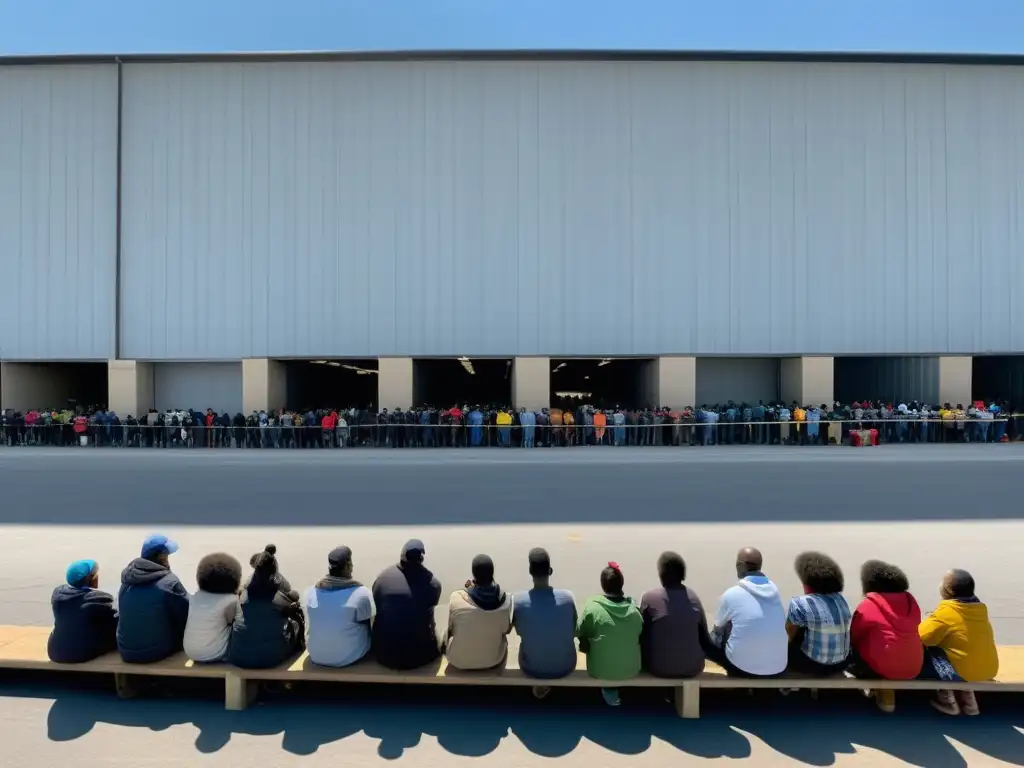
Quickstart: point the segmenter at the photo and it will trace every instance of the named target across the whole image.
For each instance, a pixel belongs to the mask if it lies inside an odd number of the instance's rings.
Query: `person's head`
[[[425,547],[422,541],[417,539],[413,539],[406,542],[401,551],[401,562],[415,564],[422,564],[425,556]]]
[[[946,573],[940,587],[940,594],[943,599],[952,600],[961,600],[975,597],[975,582],[970,573],[961,569],[953,569]]]
[[[346,578],[350,578],[353,570],[352,550],[346,546],[340,546],[333,549],[328,556],[328,571],[331,576]]]
[[[746,576],[752,573],[758,573],[762,571],[763,563],[763,559],[760,551],[752,547],[747,547],[740,550],[737,555],[736,562],[736,569],[738,577],[742,579]]]
[[[66,571],[66,580],[69,586],[77,588],[97,588],[99,568],[96,560],[86,559],[75,561],[69,565]]]
[[[263,551],[255,554],[250,558],[250,565],[254,570],[258,574],[262,577],[273,577],[278,571],[278,565],[276,559],[276,546],[273,544],[268,544]]]
[[[202,558],[198,564],[196,576],[199,589],[205,592],[215,594],[233,594],[239,591],[242,578],[242,571],[241,564],[231,555],[224,553],[213,553]]]
[[[909,582],[905,573],[895,565],[878,560],[868,560],[861,567],[861,584],[863,594],[876,593],[900,593],[909,591]]]
[[[657,568],[659,579],[663,587],[668,588],[677,587],[681,586],[686,576],[686,566],[682,556],[674,552],[666,551],[659,556],[657,563]]]
[[[178,551],[178,544],[162,534],[154,534],[147,537],[144,541],[141,550],[141,557],[169,568],[169,556]]]
[[[602,591],[609,596],[619,597],[623,595],[624,579],[621,569],[617,562],[611,561],[602,571],[600,577]]]
[[[844,588],[844,578],[840,567],[836,561],[824,553],[810,551],[802,553],[797,556],[794,565],[796,573],[806,591],[818,594],[833,594],[842,592]]]
[[[481,554],[473,558],[471,566],[471,570],[474,583],[480,586],[488,586],[494,582],[494,565],[492,560],[489,556]]]
[[[528,555],[529,571],[530,576],[536,581],[546,581],[553,573],[550,562],[550,557],[547,551],[542,548],[535,548],[530,550]]]

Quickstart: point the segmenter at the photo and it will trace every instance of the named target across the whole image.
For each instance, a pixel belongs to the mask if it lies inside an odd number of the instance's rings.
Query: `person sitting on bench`
[[[54,619],[54,627],[49,637],[47,647],[48,658],[53,662],[71,664],[87,662],[109,652],[116,650],[116,635],[118,616],[111,594],[99,589],[99,568],[95,560],[78,560],[68,567],[66,573],[66,583],[56,588],[51,597],[51,605]]]
[[[710,634],[711,645],[706,651],[709,659],[723,667],[728,675],[747,678],[776,677],[785,671],[787,660],[786,614],[777,587],[762,571],[763,557],[756,548],[744,548],[737,554],[736,567],[739,582],[724,593],[720,599],[713,628]]]
[[[909,590],[909,582],[904,572],[896,566],[879,560],[869,560],[864,563],[861,570],[861,582],[864,598],[854,612],[850,631],[851,647],[851,663],[848,670],[853,676],[863,679],[908,680],[916,678],[922,667],[924,653],[918,632],[921,616],[919,605]],[[869,691],[880,710],[889,714],[895,710],[895,690],[880,688]]]
[[[181,651],[189,607],[189,595],[175,574],[170,570],[169,556],[178,550],[178,545],[165,536],[157,534],[148,537],[143,544],[140,557],[131,561],[121,574],[121,585],[118,596],[119,618],[117,633],[118,649],[124,662],[144,664],[159,661]]]
[[[373,608],[370,591],[352,576],[354,567],[351,548],[339,545],[328,554],[328,574],[307,590],[302,599],[307,629],[307,645],[310,660],[317,665],[331,667],[346,667],[359,661],[370,651]]]
[[[184,651],[194,662],[211,663],[225,660],[228,654],[233,625],[239,611],[239,595],[242,575],[240,562],[232,556],[225,553],[213,553],[202,558],[197,568],[198,591],[191,597],[183,644]]]
[[[434,614],[441,592],[441,584],[424,565],[425,549],[422,541],[413,538],[403,546],[400,563],[384,569],[373,584],[372,594],[377,614],[372,630],[372,643],[376,660],[385,667],[397,670],[413,669],[435,662],[441,654],[436,632]]]
[[[677,678],[693,677],[703,671],[705,664],[705,648],[711,645],[706,622],[705,612],[697,594],[683,583],[686,575],[686,566],[682,556],[673,552],[665,552],[657,560],[657,571],[661,586],[644,593],[640,603],[640,611],[645,623],[641,643],[644,668],[656,677]]]
[[[788,671],[814,677],[826,677],[843,674],[847,666],[850,653],[850,631],[852,613],[843,595],[844,579],[840,565],[830,557],[820,552],[806,552],[796,556],[795,569],[805,594],[792,598],[789,605],[786,624],[789,640]]]
[[[269,543],[263,551],[252,556],[250,560],[253,572],[240,597],[240,614],[233,623],[229,652],[230,663],[238,667],[252,669],[272,668],[291,658],[304,648],[304,616],[298,594],[279,571],[275,545]]]
[[[449,666],[466,671],[488,669],[505,665],[507,653],[507,635],[511,632],[513,600],[494,580],[494,567],[492,559],[486,555],[478,555],[471,561],[472,580],[466,582],[465,588],[452,593],[449,604],[448,625],[444,644]]]
[[[920,677],[924,679],[973,682],[991,681],[998,674],[999,664],[998,653],[986,605],[976,597],[974,579],[966,570],[954,569],[946,574],[940,587],[941,601],[934,612],[924,619],[919,628],[919,635],[925,647],[925,660]],[[970,716],[978,715],[980,711],[973,691],[959,691],[955,696],[952,690],[939,690],[932,704],[937,710],[950,715],[964,714]]]
[[[602,570],[600,578],[602,594],[588,598],[586,602],[577,627],[580,651],[587,655],[587,671],[592,678],[609,681],[624,680],[637,676],[641,669],[640,637],[643,629],[643,619],[633,599],[624,595],[624,577],[617,562],[609,562],[607,567]],[[618,688],[602,688],[602,696],[609,706],[618,707],[621,702]]]

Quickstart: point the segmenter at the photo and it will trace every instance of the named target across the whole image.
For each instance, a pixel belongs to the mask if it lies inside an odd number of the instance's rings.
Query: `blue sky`
[[[544,49],[689,49],[928,52],[941,53],[1024,53],[1024,0],[675,0],[311,0],[0,0],[0,54],[437,49],[539,48]]]

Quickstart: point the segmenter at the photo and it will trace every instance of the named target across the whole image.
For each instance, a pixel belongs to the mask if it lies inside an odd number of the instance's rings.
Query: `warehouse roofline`
[[[657,62],[676,61],[844,63],[909,64],[939,64],[973,66],[1024,66],[1024,55],[1003,54],[863,52],[821,52],[614,50],[511,50],[327,51],[280,52],[83,54],[49,55],[0,55],[0,66],[109,64],[124,63],[349,62],[507,61],[596,62]]]

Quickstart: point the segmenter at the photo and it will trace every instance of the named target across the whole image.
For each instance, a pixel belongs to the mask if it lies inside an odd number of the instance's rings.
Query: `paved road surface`
[[[498,579],[509,591],[527,587],[526,551],[539,544],[552,551],[556,582],[582,597],[597,590],[597,574],[609,558],[623,564],[629,593],[638,594],[655,583],[654,560],[664,548],[678,549],[688,560],[691,584],[710,607],[731,581],[736,547],[753,543],[765,552],[767,569],[787,595],[799,591],[790,565],[796,552],[813,546],[833,553],[847,569],[850,599],[856,598],[857,567],[868,556],[892,559],[907,568],[923,608],[933,605],[940,573],[952,565],[971,568],[990,607],[1000,643],[1024,643],[1024,599],[1017,567],[1024,554],[1021,496],[1024,450],[1016,446],[892,446],[868,450],[748,448],[537,451],[191,452],[87,450],[0,450],[0,525],[6,547],[0,575],[0,623],[47,624],[49,595],[69,560],[86,556],[100,560],[102,581],[110,588],[146,533],[163,530],[182,542],[173,564],[192,590],[196,562],[207,551],[226,550],[245,560],[270,540],[278,544],[283,570],[296,585],[307,585],[324,572],[326,551],[340,542],[354,547],[357,576],[370,581],[412,535],[426,540],[429,563],[448,590],[462,585],[474,554],[487,551],[496,561]],[[158,755],[170,765],[194,765],[198,752],[215,752],[214,766],[270,759],[274,765],[345,763],[370,766],[404,753],[424,766],[460,764],[462,755],[487,755],[498,764],[538,765],[552,756],[593,765],[638,767],[729,755],[757,765],[896,764],[879,757],[884,753],[922,766],[995,765],[976,751],[1024,766],[1024,716],[1012,709],[970,727],[933,720],[919,704],[878,732],[878,720],[815,712],[817,741],[808,744],[796,718],[774,719],[775,700],[749,706],[726,701],[698,726],[677,722],[663,707],[653,714],[608,713],[590,699],[569,702],[556,719],[537,714],[536,704],[488,692],[483,700],[418,702],[416,691],[372,704],[338,703],[339,709],[271,705],[241,716],[222,713],[215,703],[119,703],[108,696],[27,686],[0,698],[0,716],[20,736],[0,746],[0,765],[25,765],[29,759],[55,764],[77,754],[135,767]],[[967,744],[953,746],[943,732]],[[315,751],[316,761],[297,757]]]

